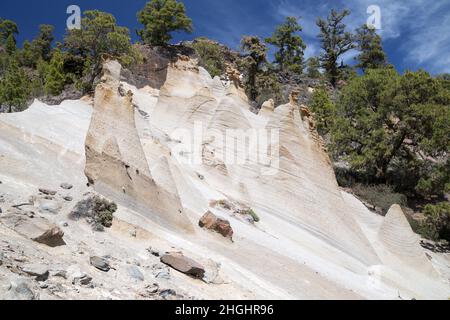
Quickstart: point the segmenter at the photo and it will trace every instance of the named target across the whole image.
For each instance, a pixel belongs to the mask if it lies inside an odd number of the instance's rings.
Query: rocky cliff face
[[[213,78],[191,58],[180,53],[166,60],[149,52],[148,60],[164,65],[145,77],[146,66],[139,71],[139,84],[131,79],[116,61],[106,61],[101,83],[97,86],[93,102],[73,101],[51,108],[38,102],[22,114],[2,115],[0,119],[0,181],[0,192],[4,199],[0,206],[11,222],[11,216],[35,214],[52,224],[64,224],[75,204],[87,192],[95,192],[119,204],[112,227],[101,234],[92,231],[83,221],[71,221],[63,229],[65,246],[51,248],[37,244],[0,218],[2,251],[15,240],[18,247],[38,248],[32,258],[62,265],[60,270],[82,269],[69,280],[57,280],[51,274],[46,282],[50,287],[59,284],[65,288],[59,295],[37,285],[28,278],[21,263],[14,262],[14,253],[7,251],[6,265],[14,265],[18,272],[12,274],[0,265],[0,281],[13,283],[7,295],[17,295],[18,281],[25,281],[32,292],[39,292],[43,298],[124,297],[151,298],[243,298],[375,299],[447,298],[450,272],[448,256],[423,251],[399,207],[393,207],[386,218],[372,214],[354,197],[340,190],[307,106],[301,105],[295,91],[286,105],[275,106],[272,101],[266,102],[258,114],[251,112],[247,99],[237,82],[224,84],[219,78]],[[88,261],[115,264],[113,269],[100,271]],[[214,228],[205,228],[205,215],[221,223]],[[52,196],[37,193],[41,187],[59,190]],[[59,184],[66,181],[74,185],[71,192],[60,190]],[[80,250],[105,260],[82,258]],[[24,202],[29,204],[18,209],[11,206]],[[16,169],[17,162],[23,164],[23,170]],[[73,295],[74,290],[85,296]],[[193,269],[196,277],[189,277]]]

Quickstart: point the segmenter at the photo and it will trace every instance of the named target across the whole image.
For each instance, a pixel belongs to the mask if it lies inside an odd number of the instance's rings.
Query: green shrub
[[[220,76],[225,73],[226,69],[225,67],[224,54],[221,46],[217,43],[206,38],[199,38],[194,41],[191,46],[196,52],[199,57],[199,65],[206,69],[210,73],[211,77]]]
[[[450,202],[443,202],[436,205],[432,205],[430,204],[425,206],[424,211],[425,219],[421,225],[420,232],[424,237],[435,241],[442,240],[450,241]]]
[[[89,197],[77,203],[77,204],[70,214],[70,218],[76,220],[82,218],[86,218],[95,230],[99,231],[103,231],[104,227],[108,228],[112,226],[113,219],[113,215],[117,210],[117,206],[116,204],[98,196],[89,196]]]
[[[250,215],[253,219],[254,222],[259,222],[260,220],[259,216],[254,212],[254,210],[250,208],[251,209],[242,210],[240,213],[244,215]]]
[[[366,185],[358,183],[351,188],[354,194],[363,200],[372,205],[381,209],[383,214],[386,214],[387,212],[393,204],[397,204],[401,206],[406,206],[407,202],[406,196],[402,194],[394,192],[391,186],[382,184],[378,185]]]

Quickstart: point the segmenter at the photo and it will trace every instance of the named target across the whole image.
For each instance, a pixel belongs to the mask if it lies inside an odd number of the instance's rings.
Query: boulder
[[[31,264],[27,264],[22,267],[22,271],[31,276],[35,277],[36,282],[37,281],[45,281],[48,279],[49,275],[49,271],[47,266],[42,264],[32,263]]]
[[[57,192],[52,190],[41,188],[39,188],[39,192],[43,193],[43,194],[52,196],[56,195]]]
[[[61,208],[58,202],[53,200],[54,199],[44,199],[40,201],[39,206],[39,210],[41,213],[45,213],[58,214]]]
[[[92,277],[86,274],[83,274],[79,276],[75,276],[72,280],[72,284],[77,285],[86,286],[90,285],[92,281]]]
[[[12,300],[34,300],[38,299],[38,297],[33,291],[30,287],[27,281],[20,279],[12,281],[11,282],[7,292],[4,296],[0,297],[3,299]]]
[[[38,216],[31,218],[19,210],[17,210],[0,217],[0,222],[7,227],[24,236],[32,240],[46,245],[51,247],[55,247],[65,245],[65,243],[63,239],[64,233],[61,229],[51,223],[46,219]]]
[[[69,202],[73,201],[73,197],[69,196],[64,196],[63,199],[68,202]]]
[[[232,239],[233,233],[234,233],[232,228],[228,220],[221,219],[215,216],[212,212],[208,211],[200,220],[198,225],[202,228],[206,228],[206,229],[214,231],[220,234],[224,237]]]
[[[51,247],[55,247],[63,245],[65,245],[65,243],[63,239],[64,233],[59,227],[55,226],[53,226],[37,237],[31,239],[33,240]]]
[[[141,281],[141,282],[145,280],[144,276],[138,267],[134,265],[127,267],[127,272],[130,278],[134,280]]]
[[[73,185],[67,183],[63,183],[59,186],[63,189],[69,190],[73,188]]]
[[[186,274],[195,278],[201,279],[204,277],[205,271],[204,267],[195,261],[179,253],[169,253],[161,257],[161,262],[180,272]]]
[[[90,264],[101,271],[108,272],[111,268],[108,262],[103,258],[95,256],[94,256],[90,258]]]
[[[69,279],[70,280],[72,284],[76,285],[87,286],[92,284],[92,277],[88,275],[80,269],[78,265],[73,265],[68,268],[66,273],[67,279]]]

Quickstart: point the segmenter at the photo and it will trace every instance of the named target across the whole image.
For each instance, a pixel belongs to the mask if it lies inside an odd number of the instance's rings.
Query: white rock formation
[[[112,61],[105,63],[105,75],[96,89],[93,107],[84,101],[66,101],[61,106],[49,107],[37,101],[27,111],[14,115],[0,114],[0,193],[5,195],[6,203],[0,205],[4,211],[13,203],[27,198],[40,187],[56,188],[63,182],[73,183],[75,200],[91,188],[120,204],[112,229],[99,236],[82,233],[86,228],[73,221],[64,236],[69,245],[83,241],[92,253],[100,257],[102,248],[97,242],[100,237],[112,249],[111,254],[117,259],[126,259],[151,246],[158,246],[167,251],[180,251],[205,266],[207,274],[216,274],[215,279],[204,283],[179,274],[172,274],[171,284],[197,298],[353,299],[447,299],[449,295],[448,257],[440,256],[429,261],[399,207],[394,206],[385,218],[373,214],[357,199],[339,189],[327,155],[322,147],[306,108],[298,105],[294,95],[289,103],[275,108],[272,101],[266,102],[259,115],[252,114],[243,91],[234,85],[224,86],[219,78],[213,78],[193,60],[183,56],[168,66],[166,82],[160,89],[148,87],[140,89],[120,81],[120,64]],[[219,136],[232,129],[247,130],[267,130],[279,134],[270,144],[271,153],[264,162],[257,159],[233,163],[224,160],[223,141]],[[234,231],[233,242],[198,227],[198,221],[208,210],[229,220]],[[129,297],[122,287],[129,277],[120,276],[120,268],[97,276],[118,291],[117,297]],[[259,222],[251,223],[237,212],[214,204],[222,200],[242,209],[251,208],[260,218]],[[263,156],[268,151],[240,145],[237,149],[247,156],[256,154]],[[56,255],[50,251],[48,256],[78,265],[81,260],[72,260],[73,255]],[[71,208],[65,203],[59,215],[50,218],[60,222]],[[135,240],[123,240],[123,231],[133,227]],[[181,152],[187,140],[199,142],[193,150]],[[0,224],[0,237],[6,240],[13,232]],[[186,161],[197,151],[200,161]],[[99,291],[97,297],[106,298],[110,295]],[[129,290],[146,291],[141,287],[130,287]],[[84,171],[89,180],[90,188],[85,187],[87,182]]]

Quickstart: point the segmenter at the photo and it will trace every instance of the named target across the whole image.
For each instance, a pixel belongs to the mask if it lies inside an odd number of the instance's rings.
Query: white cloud
[[[302,17],[301,23],[304,28],[303,33],[308,45],[314,47],[307,51],[317,53],[318,46],[317,35],[319,31],[315,24],[317,17],[326,17],[333,6],[337,9],[349,8],[352,13],[345,21],[349,30],[353,31],[358,27],[367,22],[367,8],[371,5],[378,5],[381,10],[381,28],[380,33],[385,41],[394,41],[399,43],[395,50],[403,56],[403,61],[413,68],[425,68],[433,73],[450,72],[450,2],[446,0],[395,0],[345,0],[335,4],[331,1],[319,0],[298,1],[292,0],[279,0],[275,16],[292,16]],[[344,62],[350,62],[357,52],[351,51],[344,58]]]

